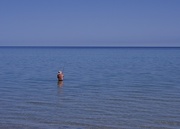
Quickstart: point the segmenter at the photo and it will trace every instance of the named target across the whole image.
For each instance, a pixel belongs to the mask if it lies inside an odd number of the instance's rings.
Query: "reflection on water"
[[[58,90],[58,94],[62,94],[63,90],[62,91],[64,84],[64,82],[62,81],[57,81]]]
[[[58,81],[57,83],[58,87],[62,88],[64,84],[63,81]]]

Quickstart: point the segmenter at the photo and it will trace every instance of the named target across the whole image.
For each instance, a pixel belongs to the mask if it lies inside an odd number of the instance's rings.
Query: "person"
[[[64,75],[62,71],[59,71],[57,75],[58,81],[63,81],[64,77]]]

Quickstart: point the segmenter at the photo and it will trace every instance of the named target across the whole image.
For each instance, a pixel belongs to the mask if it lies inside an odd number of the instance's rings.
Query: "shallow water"
[[[0,128],[13,129],[25,128],[30,129],[34,128],[39,129],[47,129],[51,128],[56,129],[146,129],[180,129],[180,52],[180,48],[78,48],[42,47],[0,47],[0,65],[1,69],[0,76]],[[62,84],[57,82],[56,75],[58,71],[64,68],[65,79]]]

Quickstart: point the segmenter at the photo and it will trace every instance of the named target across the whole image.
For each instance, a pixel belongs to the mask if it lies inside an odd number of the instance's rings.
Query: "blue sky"
[[[180,46],[180,0],[0,0],[0,46],[33,46],[35,45],[40,46]]]

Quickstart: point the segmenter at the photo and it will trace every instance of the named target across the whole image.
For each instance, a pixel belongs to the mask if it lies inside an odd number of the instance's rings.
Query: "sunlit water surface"
[[[33,47],[29,48],[21,47],[0,47],[0,54],[0,128],[5,129],[55,129],[180,129],[180,48],[77,48]],[[57,71],[63,69],[65,76],[65,80],[58,83],[56,77]]]

